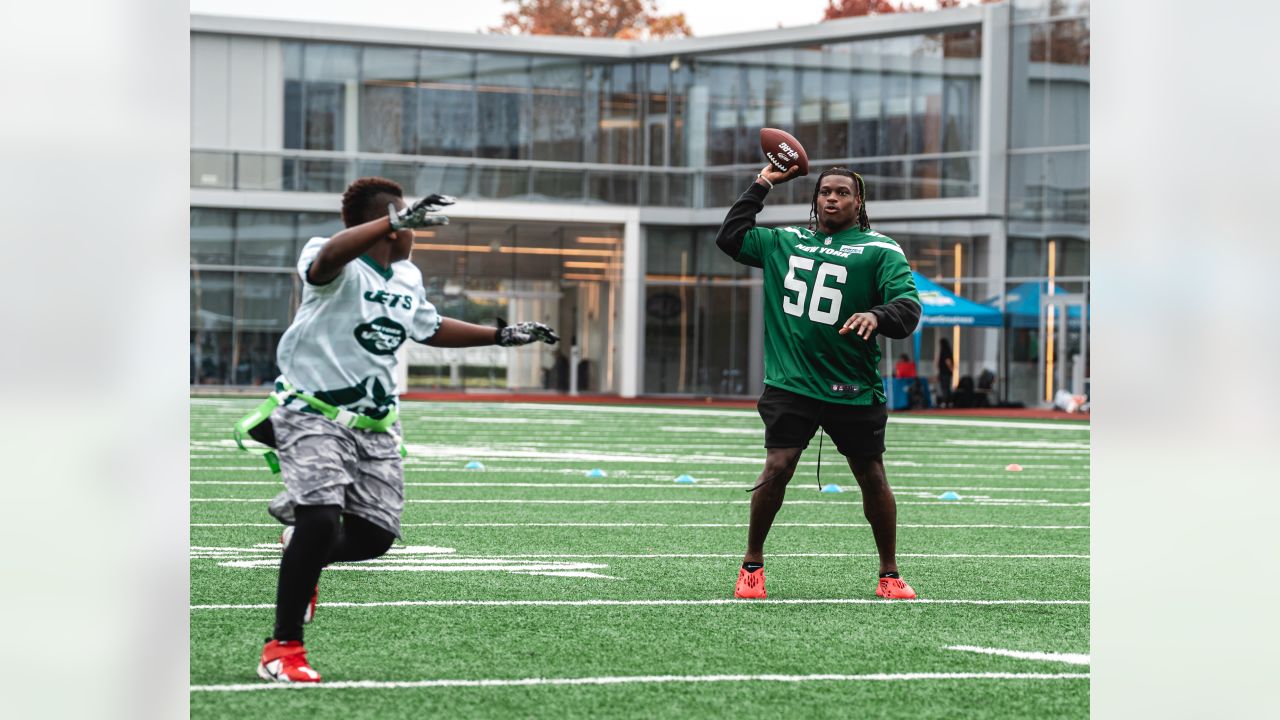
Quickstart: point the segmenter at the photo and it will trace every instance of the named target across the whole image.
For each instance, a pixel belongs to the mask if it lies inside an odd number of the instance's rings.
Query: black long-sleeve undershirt
[[[746,235],[756,224],[755,219],[764,206],[764,200],[770,189],[754,181],[730,208],[716,236],[717,247],[737,262]],[[922,310],[921,306],[912,299],[904,297],[872,308],[868,311],[877,317],[877,332],[893,339],[902,339],[911,335],[919,322]],[[759,267],[752,263],[742,263]]]
[[[753,182],[750,186],[731,207],[717,234],[716,241],[718,247],[736,262],[741,251],[745,236],[755,225],[755,217],[763,209],[764,201],[769,189],[760,183]]]

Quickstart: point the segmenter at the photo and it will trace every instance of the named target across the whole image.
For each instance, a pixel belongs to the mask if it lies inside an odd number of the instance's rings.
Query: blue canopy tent
[[[1005,313],[1009,316],[1010,326],[1016,328],[1038,328],[1040,324],[1041,298],[1047,289],[1047,283],[1043,281],[1030,281],[1021,284],[1010,290],[1005,297]],[[1081,316],[1081,308],[1077,306],[1068,306],[1068,322],[1073,326],[1078,326]],[[987,300],[984,304],[993,308],[997,307],[1000,298],[997,296]],[[1057,295],[1063,292],[1060,287],[1055,286],[1051,295]]]
[[[914,356],[918,363],[921,356],[921,332],[924,327],[952,326],[971,327],[1003,327],[1003,314],[997,309],[961,297],[943,288],[917,272],[913,271],[912,276],[922,304],[922,315],[920,323],[913,336]],[[894,407],[893,383],[889,383],[890,393],[890,406]]]

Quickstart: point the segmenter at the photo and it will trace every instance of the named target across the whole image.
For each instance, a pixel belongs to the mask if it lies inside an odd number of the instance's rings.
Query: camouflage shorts
[[[359,516],[399,536],[404,502],[403,468],[397,438],[402,431],[398,422],[394,427],[395,435],[350,429],[318,415],[280,407],[273,412],[271,419],[275,431],[283,481],[286,489],[270,503],[269,512],[282,523],[293,524],[295,506],[334,505],[341,507],[343,512]]]

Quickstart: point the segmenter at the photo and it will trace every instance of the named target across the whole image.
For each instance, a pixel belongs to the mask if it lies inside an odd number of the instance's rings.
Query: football
[[[769,163],[780,172],[784,172],[794,165],[799,165],[799,176],[807,175],[809,171],[807,153],[794,136],[782,130],[774,128],[761,128],[760,133],[760,139],[761,147]]]

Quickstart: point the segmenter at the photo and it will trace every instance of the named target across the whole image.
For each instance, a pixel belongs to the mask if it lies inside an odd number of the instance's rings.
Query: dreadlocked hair
[[[347,189],[342,196],[341,215],[345,227],[352,227],[386,215],[387,210],[384,196],[403,197],[403,191],[400,185],[394,181],[379,177],[366,177],[355,180]]]
[[[831,167],[821,173],[815,184],[811,202],[811,212],[809,226],[810,230],[816,231],[818,216],[817,207],[818,193],[823,179],[828,176],[837,175],[851,178],[854,182],[857,196],[859,203],[857,220],[859,229],[864,232],[871,228],[865,207],[865,182],[860,175],[846,168],[838,167]]]

